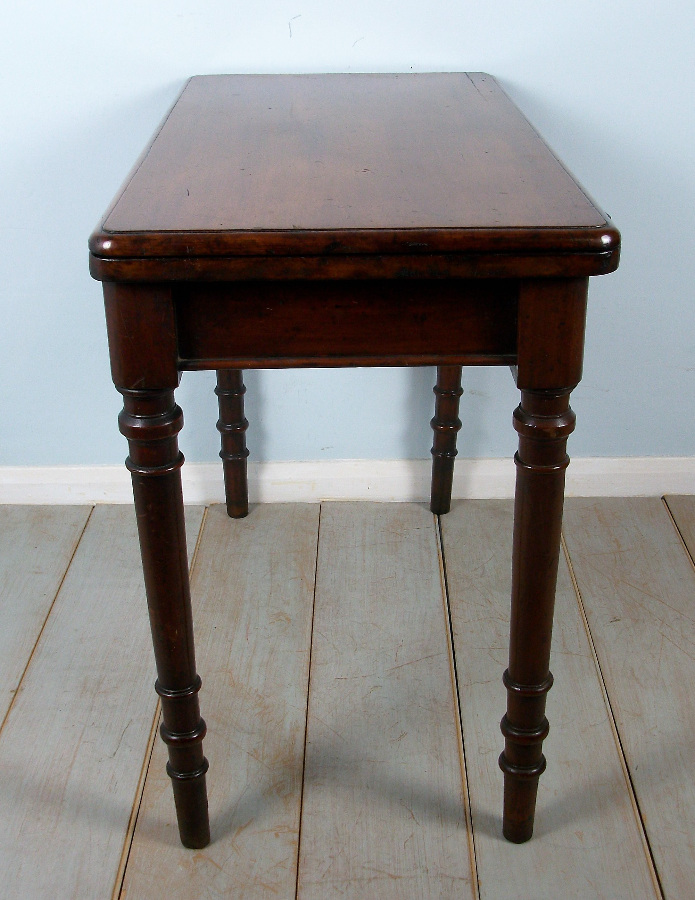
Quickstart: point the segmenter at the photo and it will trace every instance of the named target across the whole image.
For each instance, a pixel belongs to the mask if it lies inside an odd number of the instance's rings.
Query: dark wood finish
[[[587,278],[563,279],[523,280],[520,284],[518,323],[518,358],[515,383],[519,389],[541,390],[549,388],[572,388],[578,384],[582,375],[583,353],[588,285]]]
[[[226,504],[228,516],[235,518],[244,518],[248,513],[247,459],[250,454],[246,446],[245,434],[249,424],[244,415],[244,396],[246,389],[243,380],[243,372],[238,369],[217,370],[217,385],[214,391],[218,397],[219,413],[217,428],[221,435],[222,447],[220,454],[223,464]]]
[[[575,254],[568,252],[540,255],[530,253],[518,255],[499,253],[453,253],[445,255],[381,255],[277,257],[207,257],[140,259],[107,259],[91,255],[90,272],[97,280],[123,282],[165,281],[188,282],[241,281],[262,279],[270,281],[293,279],[329,281],[333,280],[383,278],[411,278],[443,279],[448,277],[467,278],[563,277],[569,272],[573,277],[606,274],[617,268],[618,250],[615,244],[608,252]]]
[[[182,422],[172,394],[183,369],[217,369],[228,500],[233,515],[246,511],[245,454],[241,368],[319,365],[437,365],[432,509],[448,509],[455,442],[461,364],[511,365],[523,398],[513,420],[519,433],[510,658],[507,675],[508,709],[503,721],[505,788],[504,834],[517,842],[531,836],[538,778],[544,766],[545,694],[551,682],[548,666],[568,436],[575,422],[567,398],[581,376],[588,276],[612,272],[618,265],[619,235],[491,78],[480,74],[401,75],[211,76],[191,79],[90,240],[90,271],[103,282],[113,377],[126,402],[121,425],[128,439],[148,598],[180,828],[184,844],[201,847],[207,839],[202,721],[199,717],[187,577],[176,435]]]
[[[181,840],[186,847],[196,848],[205,847],[210,841],[205,780],[208,763],[203,755],[202,742],[206,729],[200,714],[197,696],[201,683],[196,671],[180,470],[184,459],[178,448],[177,436],[183,425],[183,417],[171,390],[135,391],[121,389],[125,405],[119,417],[120,430],[129,442],[129,456],[125,464],[131,472],[149,614],[157,668],[156,690],[161,699],[163,720],[160,731],[169,753],[167,771],[172,780]]]
[[[457,435],[462,423],[458,417],[459,403],[462,392],[461,383],[462,371],[461,366],[438,366],[437,371],[437,382],[434,388],[435,398],[435,414],[430,423],[434,433],[434,439],[431,451],[433,458],[430,510],[436,514],[444,514],[450,511],[454,466],[454,461],[457,454],[456,443]]]
[[[448,356],[457,361],[505,364],[515,358],[517,334],[516,315],[518,289],[515,282],[507,280],[482,281],[449,279],[435,284],[417,279],[396,281],[374,280],[362,282],[334,281],[329,283],[293,281],[270,284],[251,282],[234,285],[177,286],[174,296],[181,368],[220,368],[231,364],[247,368],[309,364],[334,365],[382,364],[430,364]]]
[[[552,684],[549,664],[563,506],[565,471],[570,460],[566,452],[567,440],[574,428],[575,416],[569,406],[569,394],[581,377],[587,289],[587,279],[523,281],[519,301],[519,354],[517,384],[521,389],[521,403],[514,414],[514,426],[519,435],[519,449],[515,457],[517,470],[512,571],[512,598],[509,666],[503,678],[508,694],[507,712],[500,724],[506,745],[499,762],[505,776],[503,832],[513,842],[524,842],[532,836],[538,780],[546,765],[541,747],[550,727],[545,716],[546,695]]]
[[[487,74],[432,74],[196,77],[190,80],[92,241],[92,253],[105,258],[280,255],[287,256],[351,254],[467,252],[476,247],[483,253],[521,250],[535,254],[565,249],[577,254],[611,250],[618,235],[494,81]]]
[[[547,766],[541,747],[549,729],[545,713],[546,695],[552,684],[549,663],[564,491],[564,474],[569,461],[566,451],[567,438],[574,427],[574,416],[569,406],[569,392],[523,392],[521,403],[514,414],[514,425],[519,434],[519,450],[515,457],[517,467],[509,666],[503,677],[508,694],[507,712],[500,724],[506,746],[500,758],[500,766],[505,774],[503,831],[506,838],[518,844],[532,837],[538,779]]]
[[[144,388],[153,389],[176,388],[179,382],[176,325],[172,303],[172,291],[169,285],[134,285],[105,283],[103,287],[112,375],[116,387],[135,390]]]

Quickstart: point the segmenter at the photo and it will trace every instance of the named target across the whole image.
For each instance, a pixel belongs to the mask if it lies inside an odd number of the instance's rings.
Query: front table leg
[[[173,390],[141,391],[120,390],[124,398],[124,408],[119,417],[120,430],[129,441],[129,455],[126,464],[131,473],[149,614],[158,675],[155,688],[162,701],[163,721],[160,731],[169,753],[167,772],[172,780],[181,842],[189,848],[204,848],[210,840],[205,774],[208,766],[201,747],[206,728],[200,714],[197,694],[202,683],[196,672],[180,469],[184,459],[178,449],[177,436],[183,425],[182,411],[175,403]]]
[[[513,564],[509,667],[503,676],[508,695],[507,713],[500,723],[506,746],[500,758],[500,766],[505,774],[503,832],[508,840],[519,843],[532,837],[538,780],[546,765],[541,746],[550,729],[545,714],[546,695],[552,684],[549,666],[554,603],[560,546],[565,474],[569,459],[566,453],[567,438],[574,428],[575,416],[569,406],[569,391],[521,391],[521,403],[514,415],[514,425],[519,435],[519,450],[515,457],[517,468],[513,552]]]

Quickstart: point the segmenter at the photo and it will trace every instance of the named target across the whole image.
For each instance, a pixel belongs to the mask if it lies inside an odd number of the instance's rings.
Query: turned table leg
[[[499,761],[505,776],[503,834],[509,840],[519,844],[532,836],[538,781],[546,766],[541,747],[549,729],[545,713],[546,695],[552,684],[549,665],[555,593],[560,546],[565,470],[569,462],[566,452],[567,437],[573,431],[575,418],[569,406],[569,391],[522,391],[521,402],[514,415],[514,424],[519,436],[519,450],[515,457],[517,472],[515,509],[509,667],[503,676],[508,695],[507,712],[500,724],[506,745]]]
[[[121,389],[124,399],[124,408],[119,417],[120,430],[129,441],[129,455],[126,464],[131,473],[150,621],[157,668],[156,692],[161,696],[163,716],[161,735],[168,747],[169,759],[166,770],[172,781],[181,841],[188,848],[203,848],[210,840],[205,774],[209,766],[201,748],[206,726],[200,715],[197,695],[202,682],[196,672],[180,469],[184,459],[178,449],[177,436],[183,424],[182,410],[175,404],[173,390],[134,391]]]
[[[459,401],[463,392],[461,386],[462,366],[437,366],[437,382],[434,388],[435,398],[435,414],[430,424],[434,432],[434,439],[431,451],[433,457],[431,491],[431,511],[436,514],[445,514],[450,510],[454,465],[454,461],[457,454],[456,444],[457,434],[461,427],[461,422],[458,417]]]
[[[217,386],[214,392],[218,395],[219,413],[217,428],[221,435],[222,445],[220,456],[223,462],[226,504],[228,516],[236,518],[245,517],[248,513],[247,459],[249,452],[246,446],[245,433],[249,424],[244,415],[244,394],[246,389],[243,383],[243,372],[238,369],[217,370]]]

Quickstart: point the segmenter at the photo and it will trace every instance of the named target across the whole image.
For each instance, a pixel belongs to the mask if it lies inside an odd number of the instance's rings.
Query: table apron
[[[508,364],[516,359],[518,283],[512,280],[450,280],[438,282],[414,279],[401,281],[351,282],[287,282],[270,284],[259,282],[176,286],[172,293],[180,369],[222,368],[228,366],[254,367],[467,364]]]

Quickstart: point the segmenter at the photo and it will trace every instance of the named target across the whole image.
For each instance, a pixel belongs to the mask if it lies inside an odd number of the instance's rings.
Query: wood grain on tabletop
[[[490,75],[435,73],[390,75],[208,76],[191,78],[105,220],[103,232],[92,240],[92,252],[104,256],[186,255],[273,252],[396,252],[447,252],[494,244],[503,235],[504,252],[521,245],[560,250],[584,242],[584,249],[605,250],[606,217],[593,204]]]

